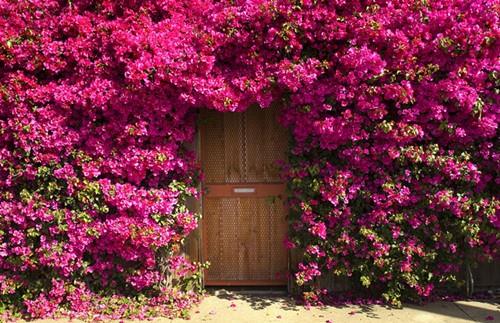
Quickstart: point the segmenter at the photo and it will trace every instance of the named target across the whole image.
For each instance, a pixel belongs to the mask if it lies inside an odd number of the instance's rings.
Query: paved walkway
[[[229,293],[219,292],[218,294],[207,296],[194,311],[190,322],[201,322],[224,323],[228,322],[249,323],[281,322],[285,323],[325,323],[329,322],[336,323],[372,322],[385,323],[393,322],[404,323],[417,322],[428,323],[461,322],[500,322],[500,302],[492,302],[463,301],[449,302],[436,302],[423,306],[407,305],[402,309],[392,309],[377,305],[371,306],[357,306],[312,308],[308,310],[301,306],[296,306],[291,298],[283,296],[261,296],[235,292]],[[172,320],[176,323],[187,322],[182,320]]]
[[[500,300],[488,302],[470,301],[442,302],[431,303],[424,306],[410,305],[405,305],[403,309],[393,309],[378,305],[366,306],[325,307],[321,308],[315,307],[307,309],[302,306],[297,306],[291,298],[284,296],[275,296],[250,294],[242,292],[230,292],[218,291],[212,295],[206,296],[199,306],[192,311],[192,316],[190,320],[158,318],[150,321],[160,323],[192,323],[196,322],[219,323],[265,323],[269,322],[288,323],[351,323],[360,322],[389,323],[393,322],[402,323],[440,323],[471,322],[500,322]],[[57,323],[68,322],[64,320],[40,320],[35,323]]]

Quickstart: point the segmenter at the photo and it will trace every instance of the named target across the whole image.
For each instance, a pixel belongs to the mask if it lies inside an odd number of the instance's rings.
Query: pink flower
[[[296,247],[295,243],[290,240],[289,237],[285,237],[284,241],[283,239],[283,244],[286,249],[292,249]]]
[[[309,228],[309,232],[313,235],[318,237],[322,239],[326,239],[327,232],[326,231],[326,225],[322,222],[317,222],[319,223],[315,223]]]

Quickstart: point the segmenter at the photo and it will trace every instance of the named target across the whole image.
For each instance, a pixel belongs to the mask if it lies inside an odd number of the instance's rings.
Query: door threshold
[[[205,288],[210,295],[219,296],[225,296],[234,294],[245,295],[255,295],[278,296],[287,296],[288,292],[286,286],[226,286],[222,287],[209,287]]]

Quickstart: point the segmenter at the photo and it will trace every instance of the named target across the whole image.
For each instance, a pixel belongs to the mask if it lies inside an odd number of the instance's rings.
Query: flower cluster
[[[383,293],[387,300],[396,304],[404,296],[429,296],[434,288],[453,280],[463,264],[499,257],[500,205],[498,193],[500,158],[498,147],[499,89],[498,3],[493,0],[416,1],[340,0],[323,1],[255,0],[240,1],[180,0],[71,0],[0,0],[0,145],[0,302],[34,317],[46,317],[62,311],[125,316],[144,315],[143,309],[126,310],[122,296],[139,298],[147,296],[153,309],[163,303],[187,309],[190,298],[165,282],[182,286],[185,294],[200,277],[200,267],[178,257],[183,240],[197,225],[198,217],[186,208],[186,197],[198,197],[199,166],[185,144],[193,139],[196,129],[196,111],[201,108],[240,112],[255,103],[264,109],[273,103],[283,105],[281,122],[290,129],[293,140],[285,176],[290,186],[290,233],[285,245],[303,251],[304,257],[294,276],[301,286],[313,286],[320,275],[328,273],[350,276],[361,285]],[[100,297],[108,299],[113,313],[108,313],[94,302]],[[311,290],[307,295],[324,295]]]
[[[500,202],[498,192],[500,161],[498,146],[499,97],[498,26],[497,3],[493,1],[401,1],[371,1],[337,2],[331,5],[302,1],[298,7],[290,8],[287,24],[295,26],[294,33],[303,47],[296,64],[316,58],[327,68],[308,84],[304,84],[297,90],[289,89],[282,120],[292,131],[294,139],[287,175],[291,192],[291,231],[287,244],[304,251],[304,261],[298,266],[297,283],[315,288],[318,273],[348,276],[352,284],[381,293],[387,301],[397,305],[403,297],[427,297],[437,288],[456,281],[465,266],[481,261],[498,258],[500,251]]]
[[[100,315],[136,317],[180,312],[196,300],[191,290],[199,285],[200,266],[180,257],[182,241],[197,225],[199,216],[189,211],[185,204],[187,197],[197,197],[198,170],[194,156],[184,145],[195,134],[193,103],[189,95],[195,79],[201,78],[211,60],[204,57],[195,19],[202,19],[193,9],[178,2],[54,1],[44,1],[0,1],[0,12],[0,58],[0,302],[31,317],[45,317],[66,313],[81,317],[93,312]],[[101,300],[107,309],[100,309],[97,300]]]

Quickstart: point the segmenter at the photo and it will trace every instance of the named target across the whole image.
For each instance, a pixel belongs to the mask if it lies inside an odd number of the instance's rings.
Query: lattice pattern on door
[[[224,281],[231,280],[276,280],[278,276],[287,270],[287,261],[282,242],[284,233],[286,229],[286,222],[281,218],[284,213],[282,202],[272,201],[266,198],[206,198],[204,206],[206,210],[204,223],[206,236],[204,240],[214,245],[207,245],[207,258],[212,263],[206,275],[206,280]]]
[[[288,142],[287,131],[276,123],[278,108],[274,108],[260,109],[254,108],[242,113],[223,113],[205,109],[202,113],[200,120],[202,127],[202,159],[205,178],[205,183],[209,184],[228,183],[274,183],[281,182],[279,168],[276,161],[286,159],[286,149]]]
[[[287,254],[282,242],[287,230],[286,210],[283,204],[284,185],[281,181],[277,160],[285,160],[288,141],[286,130],[277,123],[278,107],[267,109],[249,109],[243,113],[223,113],[205,110],[200,116],[201,136],[201,157],[204,174],[203,217],[202,227],[204,259],[210,261],[211,265],[204,275],[206,283],[212,285],[224,284],[241,285],[272,284],[284,284],[283,274],[287,271]]]

